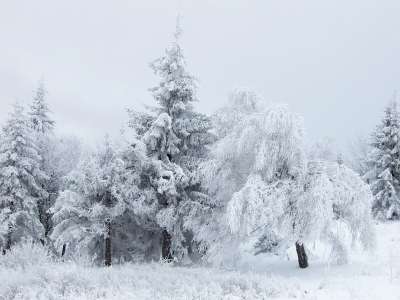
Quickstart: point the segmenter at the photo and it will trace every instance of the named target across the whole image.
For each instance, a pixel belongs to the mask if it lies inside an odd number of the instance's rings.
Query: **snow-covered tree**
[[[346,156],[346,163],[356,172],[363,177],[366,173],[367,174],[370,168],[370,165],[368,157],[371,151],[370,139],[363,136],[357,136],[349,145],[349,150]]]
[[[54,120],[51,119],[49,115],[50,111],[46,99],[47,91],[43,81],[40,81],[31,105],[29,114],[33,129],[38,132],[45,133],[43,134],[53,131],[55,124]]]
[[[80,139],[75,136],[71,135],[67,135],[65,136],[56,136],[55,141],[50,144],[50,148],[48,160],[49,165],[53,166],[54,178],[58,179],[56,182],[59,190],[63,188],[64,183],[63,178],[76,168],[80,161],[81,157],[85,151],[85,149]]]
[[[294,216],[285,215],[286,230],[292,234],[295,240],[299,240],[303,243],[307,242],[312,243],[319,241],[325,242],[331,246],[331,258],[333,262],[340,264],[347,262],[349,247],[358,243],[365,249],[371,249],[374,245],[374,234],[371,211],[372,195],[368,185],[364,182],[359,175],[345,165],[333,162],[313,161],[308,164],[308,171],[303,181],[296,205]],[[292,226],[295,219],[296,226]],[[347,241],[350,236],[350,243]]]
[[[263,136],[263,133],[259,133],[265,128],[262,126],[257,126],[257,122],[263,122],[262,118],[264,114],[265,109],[259,96],[252,92],[244,89],[239,89],[231,93],[228,104],[215,113],[213,117],[214,131],[217,136],[217,141],[212,147],[209,160],[202,164],[201,170],[203,175],[202,179],[206,186],[214,205],[224,207],[231,198],[233,194],[241,188],[245,183],[255,164],[257,148],[256,146],[261,147],[262,142],[257,135]],[[251,129],[245,127],[250,125]],[[253,128],[257,132],[252,132]]]
[[[400,218],[400,200],[398,195],[400,186],[400,122],[398,109],[396,101],[392,101],[386,109],[384,117],[373,135],[372,148],[369,158],[370,170],[365,176],[366,180],[370,182],[372,191],[374,196],[374,202],[372,208],[374,216],[378,218],[387,219]]]
[[[42,187],[40,183],[47,180],[46,176],[40,168],[41,164],[41,159],[34,141],[32,132],[22,106],[16,103],[10,116],[3,128],[0,149],[0,217],[1,221],[0,240],[3,249],[6,250],[19,241],[24,238],[31,238],[36,241],[43,239],[44,235],[44,229],[39,218],[38,205],[38,201],[43,198],[47,197],[47,193]]]
[[[140,259],[150,256],[149,252],[153,246],[152,236],[154,226],[151,222],[154,218],[154,211],[157,204],[147,202],[152,197],[146,197],[146,191],[139,188],[143,155],[138,151],[119,152],[106,140],[103,146],[95,153],[90,155],[79,164],[77,169],[71,172],[67,177],[67,189],[60,193],[55,204],[51,209],[55,226],[51,236],[55,243],[56,247],[69,254],[84,253],[99,261],[104,261],[105,265],[110,265],[113,260],[127,260]]]
[[[203,177],[213,202],[216,207],[200,234],[202,240],[206,241],[209,255],[219,257],[223,251],[229,256],[237,249],[243,249],[252,253],[283,253],[295,243],[300,267],[305,268],[308,264],[305,244],[309,242],[322,241],[329,243],[332,248],[332,255],[344,262],[346,246],[342,236],[338,236],[336,229],[340,222],[355,240],[366,246],[371,246],[373,237],[370,213],[371,194],[368,187],[359,176],[342,164],[331,162],[308,163],[304,154],[302,118],[288,111],[286,107],[273,105],[263,108],[256,95],[242,90],[236,92],[230,100],[230,104],[216,114],[216,132],[223,132],[212,148],[210,160],[203,164]],[[236,257],[229,257],[236,261]]]
[[[191,230],[193,215],[198,213],[206,196],[203,193],[197,174],[197,168],[201,160],[205,159],[207,151],[206,147],[214,137],[210,134],[211,122],[205,115],[195,112],[193,106],[196,99],[196,82],[194,78],[186,69],[186,63],[179,42],[181,30],[178,24],[174,42],[166,51],[165,55],[154,61],[151,65],[156,75],[160,76],[160,81],[158,85],[150,90],[157,104],[149,113],[141,113],[130,111],[131,118],[130,124],[135,130],[138,136],[146,146],[147,155],[153,161],[152,165],[158,168],[156,174],[160,176],[156,187],[160,210],[157,217],[160,226],[163,230],[162,237],[162,255],[163,259],[181,258],[192,249]]]
[[[219,247],[221,241],[228,240],[228,248],[227,252],[231,252],[232,241],[252,240],[253,244],[260,245],[260,249],[255,251],[263,251],[269,247],[271,252],[280,239],[279,222],[285,208],[285,202],[291,186],[302,177],[305,169],[305,157],[303,147],[303,131],[301,118],[291,113],[283,106],[274,106],[264,107],[258,96],[250,91],[242,90],[237,90],[230,98],[229,104],[214,115],[215,125],[215,131],[219,133],[218,140],[212,148],[210,160],[202,165],[204,181],[216,208],[213,212],[215,223],[207,221],[209,229],[201,232],[202,238],[208,243],[209,254],[213,255],[214,247]]]
[[[158,105],[155,109],[158,118],[165,121],[163,125],[168,131],[168,145],[165,149],[165,153],[170,161],[178,164],[187,172],[193,171],[196,167],[199,158],[204,157],[206,150],[206,146],[212,141],[209,132],[211,128],[211,123],[208,117],[194,111],[193,106],[197,100],[196,93],[197,86],[195,78],[186,70],[186,64],[182,49],[179,43],[181,32],[178,22],[174,41],[170,47],[166,49],[165,55],[154,61],[151,65],[155,74],[160,77],[160,81],[158,85],[150,89]],[[153,146],[152,144],[149,151],[154,151]],[[166,119],[170,118],[170,126]]]
[[[332,161],[336,161],[338,156],[337,147],[334,140],[333,139],[328,137],[324,137],[324,138],[318,140],[314,143],[311,146],[309,150],[308,148],[307,154],[309,160],[317,160]]]
[[[38,151],[42,159],[40,167],[46,174],[46,180],[40,183],[47,193],[47,197],[39,199],[38,206],[40,219],[45,229],[45,235],[47,236],[51,229],[51,217],[48,210],[53,204],[58,193],[60,179],[57,175],[54,162],[52,159],[54,157],[55,153],[54,153],[57,141],[53,131],[54,129],[55,123],[49,116],[50,112],[46,98],[47,92],[43,81],[40,81],[39,85],[35,93],[29,112],[30,125],[33,130],[38,148]]]

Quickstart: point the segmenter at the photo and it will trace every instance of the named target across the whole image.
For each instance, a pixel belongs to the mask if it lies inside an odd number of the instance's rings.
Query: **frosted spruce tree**
[[[187,254],[191,255],[195,253],[192,229],[196,215],[201,213],[206,196],[203,192],[197,174],[197,167],[200,161],[205,158],[207,151],[206,147],[212,140],[212,136],[209,132],[211,125],[210,120],[204,115],[194,111],[193,105],[196,100],[196,82],[194,78],[186,69],[186,63],[179,42],[181,31],[178,23],[173,43],[166,51],[165,55],[154,61],[151,65],[156,75],[160,76],[160,81],[158,85],[150,90],[157,104],[149,113],[140,113],[131,111],[131,118],[130,123],[146,146],[148,157],[153,160],[152,164],[158,168],[157,173],[159,177],[156,194],[159,204],[159,211],[157,215],[157,221],[162,231],[161,246],[163,259],[180,259]]]
[[[391,101],[385,111],[384,117],[376,129],[373,135],[372,148],[369,158],[370,171],[365,176],[367,180],[371,184],[371,188],[374,196],[374,201],[372,206],[372,210],[375,217],[385,219],[396,219],[400,218],[400,200],[398,194],[400,186],[400,122],[398,109],[396,101]]]
[[[50,118],[49,113],[50,115],[50,110],[48,106],[46,98],[47,94],[47,90],[46,89],[43,81],[41,80],[37,89],[31,105],[29,114],[31,123],[34,130],[41,133],[46,134],[53,131],[55,125],[55,121]]]
[[[47,92],[43,81],[40,81],[32,102],[29,113],[30,124],[34,132],[39,154],[42,158],[41,164],[41,168],[46,174],[47,179],[43,182],[40,183],[47,193],[46,197],[40,199],[38,204],[40,219],[45,229],[46,238],[51,229],[51,217],[48,210],[54,202],[58,192],[60,179],[57,175],[55,160],[57,141],[53,133],[55,122],[50,117],[50,111],[46,100]]]
[[[12,245],[20,241],[24,238],[30,238],[36,241],[43,240],[45,230],[39,219],[38,204],[39,200],[47,197],[47,192],[42,188],[41,183],[47,180],[46,176],[40,168],[41,164],[41,159],[37,147],[34,142],[32,131],[29,126],[28,121],[22,106],[16,103],[2,131],[0,150],[0,220],[1,225],[0,236],[0,240],[3,251],[10,249]]]

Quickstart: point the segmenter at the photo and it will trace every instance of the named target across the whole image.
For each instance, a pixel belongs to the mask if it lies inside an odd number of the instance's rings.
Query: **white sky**
[[[366,134],[372,130],[382,114],[383,108],[396,90],[400,88],[400,0],[336,0],[332,1],[310,0],[186,0],[67,0],[0,0],[0,123],[4,122],[11,103],[17,99],[27,104],[40,77],[44,76],[49,93],[49,101],[60,131],[77,134],[92,142],[107,133],[115,135],[127,119],[125,107],[139,107],[144,103],[153,103],[148,89],[158,81],[149,67],[149,62],[161,55],[171,39],[178,10],[183,14],[182,24],[184,31],[182,43],[190,70],[200,81],[198,110],[209,114],[224,103],[229,92],[236,87],[248,87],[257,91],[268,101],[288,103],[292,110],[304,115],[306,129],[310,138],[315,139],[327,136],[335,138],[341,146],[359,134]]]

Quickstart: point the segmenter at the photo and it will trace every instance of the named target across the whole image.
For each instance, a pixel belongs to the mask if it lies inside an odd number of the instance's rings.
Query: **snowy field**
[[[46,261],[40,254],[31,263],[29,257],[2,257],[0,275],[0,299],[174,299],[339,299],[343,300],[350,299],[400,299],[400,222],[376,225],[378,239],[377,248],[374,254],[353,259],[351,264],[343,266],[330,266],[312,258],[310,268],[303,270],[298,269],[295,260],[283,262],[267,263],[258,257],[251,263],[242,266],[240,271],[226,271],[210,268],[197,268],[175,267],[158,264],[114,266],[110,268],[84,267],[71,263],[53,263]]]

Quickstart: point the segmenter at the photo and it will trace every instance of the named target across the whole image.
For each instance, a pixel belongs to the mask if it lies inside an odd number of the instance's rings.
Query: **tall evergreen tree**
[[[49,116],[50,111],[46,99],[47,91],[44,84],[44,80],[41,80],[37,89],[31,105],[31,109],[29,113],[32,126],[35,131],[40,132],[45,134],[53,131],[55,123]]]
[[[370,181],[372,191],[374,196],[374,200],[372,208],[373,213],[376,217],[390,219],[400,217],[400,200],[398,195],[400,187],[400,124],[399,113],[396,101],[392,100],[385,110],[385,114],[381,122],[377,127],[373,135],[372,148],[369,158],[369,162],[372,170],[366,174],[366,178]]]
[[[171,121],[171,125],[169,129],[169,144],[166,153],[170,161],[178,164],[187,171],[193,171],[198,162],[199,158],[204,157],[206,150],[206,145],[210,143],[211,139],[209,132],[211,128],[211,123],[208,117],[200,113],[194,111],[193,106],[196,101],[198,101],[196,94],[197,85],[196,80],[186,69],[186,64],[182,49],[179,42],[182,31],[178,19],[174,42],[166,51],[165,55],[154,61],[151,65],[155,74],[160,77],[160,81],[158,85],[150,89],[158,105],[156,109],[158,116],[166,114]]]
[[[38,241],[44,237],[44,229],[39,219],[38,206],[37,206],[39,199],[47,197],[47,193],[39,183],[47,179],[45,174],[40,170],[41,158],[32,137],[32,133],[21,105],[15,104],[14,109],[3,128],[0,150],[0,222],[1,226],[0,235],[1,243],[4,251],[9,249],[15,243],[19,241],[23,238],[31,238]]]
[[[50,112],[46,98],[47,93],[43,80],[41,80],[37,89],[30,107],[29,116],[31,126],[35,134],[36,142],[40,156],[42,157],[41,168],[47,175],[47,179],[40,183],[47,192],[47,197],[39,199],[38,206],[40,219],[45,229],[45,235],[47,236],[51,229],[51,217],[48,211],[54,202],[57,196],[59,187],[59,181],[53,160],[56,140],[53,131],[55,124],[54,120],[49,116]]]
[[[166,49],[166,54],[151,64],[155,74],[161,78],[158,85],[150,89],[158,106],[151,109],[150,114],[131,112],[131,124],[146,146],[148,156],[158,162],[158,166],[164,171],[157,172],[164,175],[159,182],[164,182],[162,187],[158,187],[158,198],[160,206],[158,221],[162,229],[162,257],[166,259],[179,258],[193,250],[190,226],[195,214],[201,209],[204,196],[199,181],[196,175],[199,161],[205,158],[207,151],[206,147],[212,140],[212,136],[209,132],[211,125],[210,120],[204,115],[194,111],[193,104],[197,101],[196,94],[196,80],[186,69],[186,65],[182,49],[179,43],[181,32],[178,20],[174,41],[170,47]],[[166,185],[173,189],[165,189]]]

